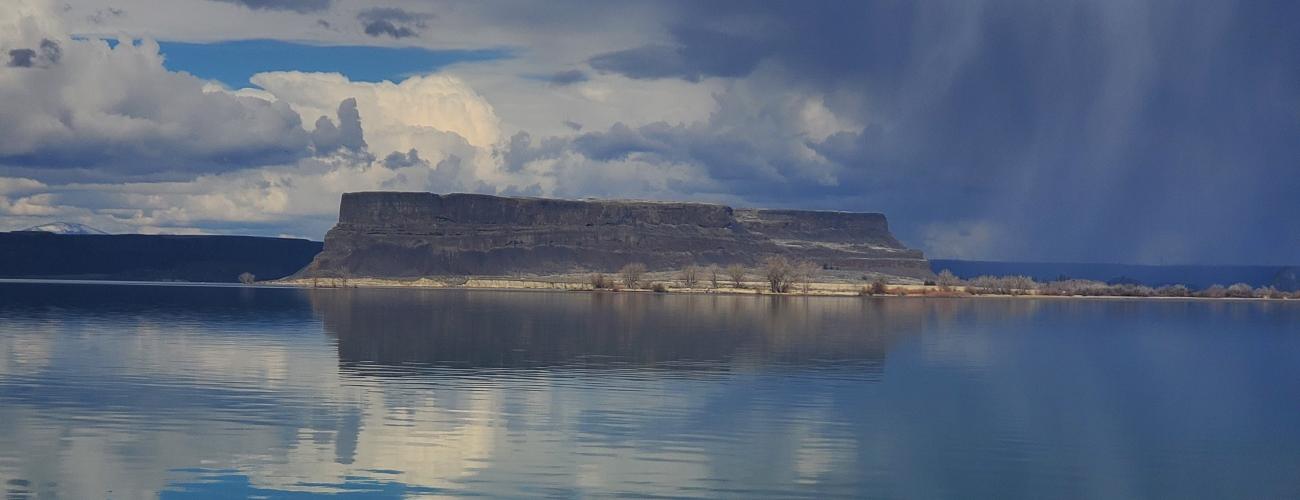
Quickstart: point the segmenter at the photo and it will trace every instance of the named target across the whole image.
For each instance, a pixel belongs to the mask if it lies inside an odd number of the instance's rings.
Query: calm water
[[[10,497],[119,498],[295,497],[322,494],[359,497],[550,496],[1001,498],[1300,498],[1300,303],[1068,300],[794,298],[466,291],[324,290],[0,283],[0,485]]]

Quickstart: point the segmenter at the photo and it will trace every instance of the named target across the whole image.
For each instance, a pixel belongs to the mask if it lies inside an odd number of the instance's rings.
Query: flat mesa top
[[[535,203],[561,203],[619,205],[651,205],[668,207],[677,206],[733,210],[737,216],[751,217],[761,212],[773,214],[786,213],[804,213],[884,216],[879,212],[860,212],[837,210],[816,210],[781,208],[746,207],[734,208],[724,204],[692,201],[654,200],[615,198],[602,198],[586,197],[578,199],[536,197],[524,196],[507,196],[471,193],[451,193],[441,194],[429,192],[395,191],[362,191],[343,193],[344,200],[396,198],[417,199],[474,199],[512,201]]]

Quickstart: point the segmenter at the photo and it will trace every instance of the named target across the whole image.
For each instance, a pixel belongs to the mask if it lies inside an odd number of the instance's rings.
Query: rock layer
[[[548,274],[601,271],[611,272],[630,262],[643,262],[651,271],[677,269],[690,264],[742,264],[753,267],[771,254],[812,261],[827,269],[872,271],[909,276],[929,276],[929,265],[920,252],[906,248],[891,235],[883,214],[786,210],[737,209],[715,204],[601,200],[567,200],[463,194],[364,192],[343,194],[338,224],[326,235],[324,249],[299,277],[347,277],[412,278],[424,276]]]

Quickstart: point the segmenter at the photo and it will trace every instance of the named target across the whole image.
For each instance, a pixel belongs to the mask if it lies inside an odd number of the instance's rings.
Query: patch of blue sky
[[[452,64],[487,61],[511,57],[511,52],[502,49],[466,50],[433,50],[409,47],[331,46],[317,45],[271,40],[243,40],[211,43],[159,42],[168,69],[187,72],[202,78],[216,80],[234,89],[250,86],[249,79],[256,73],[276,71],[331,72],[341,73],[353,81],[377,82],[386,80],[399,81],[411,75],[430,73]]]

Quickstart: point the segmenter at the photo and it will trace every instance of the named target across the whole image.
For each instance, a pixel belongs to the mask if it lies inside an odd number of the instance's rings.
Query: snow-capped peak
[[[52,222],[31,227],[21,230],[24,231],[47,232],[51,233],[71,235],[103,235],[108,233],[92,227],[78,223],[62,222]]]

